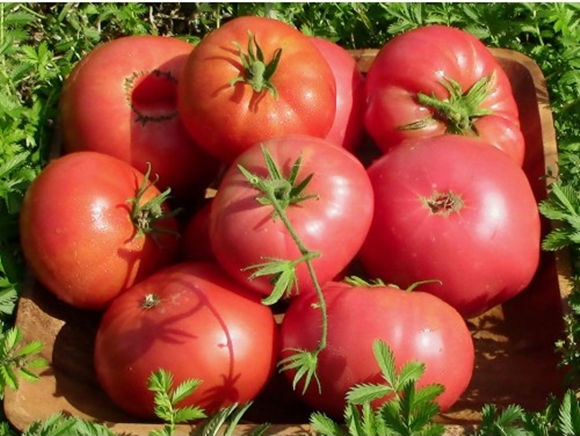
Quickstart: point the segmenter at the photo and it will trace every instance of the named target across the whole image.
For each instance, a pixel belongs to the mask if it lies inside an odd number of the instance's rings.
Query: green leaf
[[[320,435],[325,436],[342,436],[343,434],[342,427],[325,414],[321,412],[313,412],[310,416],[309,420],[310,424],[315,432]]]
[[[580,434],[580,408],[578,400],[574,392],[568,390],[563,397],[561,406],[558,415],[558,419],[560,434],[564,436],[574,436]]]
[[[186,380],[178,385],[171,394],[171,401],[173,404],[177,404],[184,399],[192,394],[198,388],[202,381],[194,379],[189,379],[191,380]]]
[[[245,268],[244,270],[255,270],[249,277],[250,281],[258,277],[268,276],[272,276],[273,288],[269,295],[262,300],[262,304],[271,305],[276,303],[286,296],[290,296],[292,292],[298,289],[296,273],[296,264],[301,260],[289,260],[270,258],[266,258],[266,262]]]
[[[192,406],[178,407],[178,403],[182,401],[193,393],[202,382],[196,379],[188,379],[183,381],[175,388],[173,388],[174,380],[173,375],[167,370],[161,368],[156,371],[152,372],[148,381],[148,389],[154,393],[154,401],[155,405],[154,412],[156,416],[168,424],[158,432],[157,436],[172,434],[177,423],[201,419],[206,417],[205,411],[197,406]]]
[[[253,403],[254,402],[248,402],[241,405],[241,406],[237,403],[222,408],[215,413],[204,425],[201,431],[201,436],[216,436],[221,433],[224,436],[233,436],[237,425],[243,416]],[[254,435],[261,435],[268,426],[265,422],[263,425],[257,427],[252,433]],[[222,431],[224,425],[227,427]]]
[[[351,388],[347,393],[347,401],[352,404],[363,404],[367,402],[371,402],[393,394],[395,391],[391,386],[383,384],[369,384],[361,383]]]
[[[353,404],[347,403],[345,410],[344,417],[345,425],[347,429],[350,436],[364,436],[366,431],[364,424],[363,424],[361,415],[357,407]],[[375,434],[375,432],[371,432],[373,433],[368,434]]]
[[[395,386],[396,391],[401,387],[408,385],[409,383],[413,383],[419,380],[423,375],[425,371],[425,364],[418,362],[408,362],[400,369],[397,378],[397,383]]]
[[[290,348],[289,351],[293,351],[294,353],[278,361],[278,365],[281,371],[294,370],[295,368],[296,372],[292,384],[293,390],[295,390],[299,382],[304,378],[304,383],[302,393],[306,392],[313,378],[316,382],[318,387],[318,391],[321,392],[321,388],[320,381],[316,372],[318,360],[318,353],[317,353],[302,349]]]
[[[394,354],[390,347],[382,340],[373,341],[373,354],[379,366],[382,376],[388,385],[394,388],[398,385],[397,381],[396,366]]]
[[[522,434],[521,421],[524,416],[524,411],[520,406],[514,405],[508,405],[498,416],[498,410],[496,405],[492,404],[487,404],[482,407],[482,421],[480,427],[477,432],[477,436],[485,436],[493,434],[504,435],[509,435]]]
[[[206,416],[205,412],[199,407],[195,406],[186,406],[180,407],[174,410],[172,421],[176,423],[181,423],[198,420],[205,418]]]

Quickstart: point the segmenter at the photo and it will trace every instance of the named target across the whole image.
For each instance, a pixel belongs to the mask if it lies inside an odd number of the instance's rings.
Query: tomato
[[[130,163],[142,172],[146,172],[148,163],[152,164],[153,172],[159,175],[158,187],[163,190],[170,186],[174,196],[182,202],[202,195],[206,187],[214,179],[219,164],[192,141],[180,120],[177,111],[177,88],[186,59],[195,46],[177,38],[143,35],[118,38],[98,46],[77,64],[65,81],[61,95],[60,110],[64,148],[66,152],[88,150],[106,153]]]
[[[336,108],[336,87],[332,70],[322,55],[306,35],[289,25],[275,19],[251,16],[244,16],[232,19],[202,39],[188,58],[178,92],[178,106],[181,117],[192,138],[209,153],[228,163],[232,162],[237,155],[259,141],[288,134],[301,134],[323,137],[328,133],[334,121]]]
[[[471,379],[474,367],[474,347],[471,335],[464,320],[456,310],[435,296],[424,292],[403,290],[388,286],[349,285],[341,282],[330,282],[323,288],[328,314],[328,345],[319,353],[317,370],[321,391],[313,379],[302,396],[304,380],[298,383],[295,391],[309,406],[339,419],[343,418],[346,393],[352,386],[363,383],[384,383],[372,350],[373,342],[378,339],[385,341],[393,351],[397,368],[411,361],[420,361],[426,365],[424,376],[418,381],[418,387],[430,384],[442,384],[446,390],[436,399],[442,411],[448,410],[458,399],[466,389]],[[280,339],[283,358],[290,356],[293,349],[314,350],[320,339],[322,318],[316,297],[312,294],[292,299],[282,322]],[[290,369],[283,372],[290,381],[294,380],[295,370]],[[385,399],[381,399],[372,404],[378,407]]]
[[[359,148],[364,139],[364,110],[366,106],[365,95],[365,77],[360,70],[355,60],[347,50],[332,41],[319,37],[311,37],[311,41],[321,52],[331,67],[336,83],[336,113],[333,125],[324,139],[337,144],[353,152]]]
[[[203,204],[200,209],[194,212],[185,223],[185,227],[182,233],[181,253],[183,260],[215,262],[215,257],[211,248],[211,244],[209,236],[209,220],[211,209],[211,199]]]
[[[153,393],[147,389],[147,380],[154,371],[164,369],[173,375],[175,386],[187,379],[196,379],[202,382],[193,394],[179,403],[180,407],[195,405],[203,408],[208,415],[235,403],[244,403],[254,399],[272,375],[275,367],[278,335],[278,328],[270,308],[261,304],[255,293],[249,292],[231,280],[218,265],[199,262],[187,262],[165,268],[136,285],[117,298],[103,315],[95,338],[94,363],[98,380],[104,391],[117,406],[138,417],[154,418]]]
[[[272,291],[272,276],[265,276],[248,279],[254,270],[247,268],[262,263],[269,258],[293,261],[301,257],[301,253],[281,219],[277,217],[271,204],[262,204],[258,199],[262,194],[249,182],[238,168],[239,164],[259,177],[269,177],[262,149],[268,150],[284,176],[288,175],[294,163],[301,156],[301,164],[295,185],[299,185],[312,173],[312,178],[301,194],[306,197],[317,196],[288,205],[285,210],[291,224],[307,249],[319,252],[320,256],[313,259],[313,265],[320,283],[330,280],[344,269],[356,255],[365,238],[372,219],[373,205],[373,193],[366,170],[357,158],[344,149],[319,138],[292,135],[268,140],[245,151],[237,158],[224,175],[213,201],[210,217],[210,240],[215,257],[230,275],[258,292],[267,295]],[[309,292],[314,288],[305,262],[301,262],[295,267],[299,292]],[[282,191],[290,186],[280,184],[277,194],[281,202],[288,195]]]
[[[423,285],[422,290],[433,293],[452,305],[465,317],[475,316],[523,291],[531,280],[538,266],[540,251],[540,220],[536,200],[524,171],[505,154],[478,139],[452,135],[405,141],[374,162],[368,170],[375,194],[375,210],[372,224],[359,256],[362,265],[370,275],[405,287],[422,280],[440,280],[441,284],[434,283]]]
[[[447,133],[478,137],[507,153],[521,166],[524,158],[525,142],[520,129],[518,109],[508,77],[489,49],[478,39],[466,31],[440,25],[420,27],[397,36],[390,40],[381,48],[367,74],[367,107],[365,115],[365,127],[375,142],[384,152],[407,138],[430,137]]]
[[[68,154],[49,163],[31,184],[24,197],[20,215],[20,231],[22,248],[29,267],[38,280],[60,299],[76,307],[87,309],[103,309],[120,293],[158,269],[176,260],[179,245],[175,218],[169,217],[152,222],[147,217],[156,211],[144,208],[132,218],[132,206],[129,200],[136,197],[144,181],[144,175],[124,161],[101,153],[85,151]],[[155,186],[149,186],[137,202],[141,207],[161,194]],[[160,212],[170,214],[169,206],[162,203]],[[158,228],[161,232],[149,232],[147,226]]]

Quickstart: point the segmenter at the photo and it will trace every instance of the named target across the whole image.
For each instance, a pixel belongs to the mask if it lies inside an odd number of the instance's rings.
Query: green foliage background
[[[548,85],[559,147],[561,182],[568,194],[577,198],[580,192],[580,4],[572,3],[505,3],[162,3],[0,3],[0,343],[0,388],[11,388],[8,368],[15,368],[10,353],[18,344],[10,330],[13,326],[16,304],[23,286],[25,267],[21,254],[17,222],[22,197],[27,187],[47,162],[58,116],[57,105],[63,80],[78,61],[98,44],[123,35],[138,34],[175,35],[194,42],[232,17],[249,14],[273,17],[287,22],[307,33],[329,38],[348,48],[379,47],[394,35],[421,25],[436,23],[451,25],[470,31],[491,47],[502,47],[519,51],[533,58],[543,70]],[[580,313],[580,300],[575,292],[571,298],[573,314],[568,320],[569,337],[559,345],[563,362],[579,369],[580,355],[576,346],[580,331],[574,313]],[[564,235],[573,254],[575,282],[580,269],[577,259],[577,243],[572,232]],[[9,426],[4,421],[1,428],[8,432]],[[580,214],[580,201],[578,207],[570,213]]]

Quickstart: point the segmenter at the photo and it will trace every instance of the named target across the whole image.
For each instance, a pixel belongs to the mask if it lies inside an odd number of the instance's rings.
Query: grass
[[[0,316],[0,343],[6,351],[25,345],[14,341],[13,325],[17,301],[22,291],[25,269],[19,244],[18,215],[23,195],[28,186],[47,162],[58,116],[57,104],[63,80],[78,61],[99,43],[124,35],[135,34],[177,35],[194,43],[230,18],[240,15],[253,14],[277,18],[292,24],[306,33],[330,38],[347,48],[379,47],[394,35],[421,25],[436,23],[451,25],[470,31],[491,47],[503,47],[519,51],[533,58],[543,70],[549,89],[559,149],[561,182],[572,195],[580,196],[580,4],[569,3],[219,3],[56,3],[1,3],[0,8]],[[567,319],[568,338],[558,345],[563,362],[576,369],[580,368],[580,353],[576,344],[580,339],[580,325],[575,314],[580,314],[580,299],[576,290],[571,297],[572,316]],[[12,367],[0,354],[0,392],[13,386],[6,368]],[[580,272],[577,242],[570,241],[574,264],[573,278],[576,283]],[[3,421],[1,429],[9,431],[9,424]]]

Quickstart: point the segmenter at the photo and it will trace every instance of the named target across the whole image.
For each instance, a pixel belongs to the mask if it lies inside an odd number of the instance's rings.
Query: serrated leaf
[[[388,385],[394,388],[397,384],[396,365],[394,355],[390,347],[382,340],[373,341],[373,354],[379,366],[383,378],[384,378]]]
[[[544,238],[541,244],[542,249],[546,251],[556,251],[568,246],[574,243],[580,243],[580,232],[575,232],[570,229],[565,228],[561,227],[562,228],[557,228],[548,233]]]
[[[373,408],[370,403],[364,403],[360,408],[360,419],[361,423],[362,431],[364,435],[379,434],[383,434],[384,430],[381,419],[377,419],[377,414]]]
[[[359,411],[355,405],[351,404],[347,404],[345,409],[344,418],[346,428],[349,436],[364,436],[365,434],[363,433],[364,429]]]
[[[15,327],[12,327],[6,331],[3,337],[2,345],[2,349],[5,354],[10,350],[16,347],[17,344],[21,341],[22,337],[22,333],[20,329]]]
[[[151,391],[156,392],[167,392],[170,390],[173,383],[173,378],[172,374],[164,369],[160,368],[159,370],[153,372],[150,376],[148,382],[148,387]]]
[[[349,403],[356,404],[363,404],[367,402],[371,402],[385,397],[394,393],[394,390],[390,386],[383,384],[370,384],[363,383],[353,386],[347,393],[346,398]]]
[[[325,414],[321,412],[315,411],[310,415],[309,422],[313,429],[318,435],[325,436],[342,436],[343,434],[341,426]]]
[[[177,405],[181,401],[192,394],[199,386],[202,382],[196,379],[189,379],[184,381],[174,388],[171,394],[171,400],[172,404]]]
[[[580,434],[580,410],[578,401],[575,395],[572,391],[567,391],[562,400],[562,403],[558,415],[558,426],[560,431],[563,436],[571,436]]]
[[[445,387],[440,384],[433,384],[427,385],[422,387],[415,392],[415,400],[416,404],[426,404],[435,401],[437,397],[439,397],[445,391]]]
[[[201,407],[194,406],[185,406],[183,407],[175,408],[172,421],[176,423],[180,423],[197,420],[201,419],[206,418],[206,414]]]
[[[407,362],[399,371],[397,378],[397,384],[393,387],[397,390],[402,387],[410,383],[418,381],[423,375],[425,371],[425,365],[420,362],[412,361],[414,362]]]
[[[249,408],[250,408],[254,402],[250,401],[245,403],[240,406],[236,406],[230,413],[228,420],[229,421],[226,429],[224,432],[224,436],[233,436],[236,428],[241,419]],[[252,434],[258,435],[264,432],[268,425],[265,423],[263,423],[262,428],[256,428]]]
[[[215,436],[226,421],[229,415],[234,411],[238,404],[235,403],[231,405],[220,409],[204,424],[201,432],[201,436]]]
[[[109,428],[102,424],[86,420],[76,417],[69,418],[73,421],[74,425],[74,429],[72,434],[76,436],[116,436],[116,433]]]
[[[19,385],[18,384],[18,379],[16,374],[13,369],[9,366],[5,365],[0,365],[0,377],[2,380],[3,384],[12,389],[17,389]]]
[[[281,371],[285,371],[295,369],[296,371],[292,383],[293,390],[295,390],[299,382],[304,378],[303,393],[307,390],[313,378],[316,381],[319,393],[321,389],[320,381],[316,372],[318,360],[318,357],[316,353],[301,349],[292,348],[288,350],[294,352],[294,353],[282,359],[277,363]]]
[[[400,417],[400,403],[396,401],[391,401],[383,404],[379,411],[379,415],[386,428],[391,432],[395,432],[395,434],[403,435],[407,433],[407,428],[405,424]]]
[[[35,354],[41,352],[43,348],[43,343],[39,341],[30,341],[30,342],[26,344],[19,347],[14,355],[17,357],[24,357],[28,355]]]

